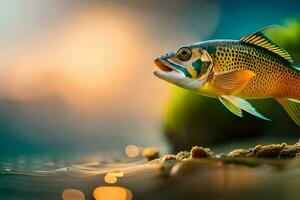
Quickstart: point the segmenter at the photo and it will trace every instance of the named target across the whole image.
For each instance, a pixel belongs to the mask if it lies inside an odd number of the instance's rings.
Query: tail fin
[[[299,126],[300,126],[300,101],[293,99],[280,98],[276,98],[276,99],[282,106],[294,122]]]

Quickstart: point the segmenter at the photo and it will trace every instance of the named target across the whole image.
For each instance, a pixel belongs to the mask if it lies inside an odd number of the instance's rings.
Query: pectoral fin
[[[247,70],[235,70],[233,71],[221,73],[215,73],[212,82],[216,87],[222,90],[226,93],[233,92],[243,88],[243,87],[255,74],[254,72]]]
[[[223,95],[219,97],[219,99],[223,104],[226,108],[227,108],[234,114],[240,117],[243,117],[241,109],[253,115],[262,119],[270,121],[271,120],[267,118],[258,112],[250,103],[243,99],[238,97],[225,95]]]
[[[227,99],[228,98],[219,97],[219,99],[224,106],[234,114],[240,117],[243,117],[242,110],[237,106]]]
[[[276,99],[282,106],[295,123],[299,126],[300,126],[300,102],[298,100],[290,99],[280,98],[276,98]]]

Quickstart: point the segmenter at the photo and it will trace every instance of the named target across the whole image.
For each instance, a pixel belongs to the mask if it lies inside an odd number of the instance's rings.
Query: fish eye
[[[182,61],[186,61],[190,59],[192,55],[192,52],[190,48],[186,47],[184,47],[180,48],[177,52],[177,54],[176,54],[178,58]]]

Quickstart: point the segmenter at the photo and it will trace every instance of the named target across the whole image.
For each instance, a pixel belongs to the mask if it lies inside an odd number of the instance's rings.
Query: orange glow
[[[125,71],[118,73],[125,66],[129,71],[133,66],[131,65],[134,54],[139,54],[139,50],[140,46],[137,42],[138,37],[133,31],[133,27],[123,19],[114,17],[116,11],[120,15],[124,15],[124,11],[119,8],[102,9],[99,11],[100,8],[90,8],[85,10],[72,22],[65,28],[57,39],[59,42],[50,48],[50,53],[55,59],[52,61],[53,65],[58,66],[62,65],[75,79],[83,82],[88,85],[111,84],[113,75],[114,82],[119,81],[125,78],[129,79],[130,74]],[[115,84],[110,86],[116,86]]]
[[[146,14],[136,7],[113,1],[104,1],[100,3],[86,3],[76,6],[67,13],[61,13],[57,17],[59,22],[49,24],[47,20],[42,19],[44,25],[28,34],[19,33],[0,47],[0,98],[6,98],[21,101],[32,101],[38,99],[56,98],[65,104],[66,108],[85,114],[96,114],[107,113],[111,118],[128,114],[130,119],[150,133],[157,130],[156,125],[161,117],[161,111],[167,99],[169,86],[152,75],[154,67],[153,58],[176,48],[181,45],[199,41],[199,34],[187,28],[184,20],[173,19],[169,14],[160,13],[156,16],[150,13]],[[206,27],[204,37],[211,33],[216,25],[217,13],[209,11],[205,23],[210,25],[201,24]],[[170,25],[176,20],[176,27]],[[143,119],[140,123],[135,119]],[[42,12],[38,8],[35,12]],[[49,20],[53,17],[49,15]]]
[[[0,48],[0,57],[2,74],[0,74],[0,83],[1,97],[7,97],[23,101],[39,98],[58,97],[77,109],[92,111],[96,108],[104,112],[108,108],[116,112],[125,108],[139,110],[147,108],[151,108],[150,112],[158,115],[163,101],[167,96],[168,86],[163,84],[151,74],[154,67],[153,58],[170,46],[177,47],[178,43],[174,38],[182,43],[188,39],[189,41],[196,37],[191,32],[179,34],[166,41],[159,35],[154,34],[152,20],[143,21],[139,12],[127,7],[112,3],[105,3],[80,8],[74,14],[62,19],[63,23],[43,28],[43,34],[39,32],[34,35],[25,37],[21,44],[12,42],[9,52],[6,48]],[[145,91],[151,91],[151,95],[156,97],[155,101],[151,100]],[[125,102],[119,102],[120,98]],[[106,105],[114,105],[113,108]]]
[[[83,192],[79,190],[75,189],[67,189],[63,191],[62,195],[62,199],[65,200],[85,200],[85,196]]]
[[[131,200],[132,198],[132,194],[128,189],[121,187],[103,186],[99,186],[101,187],[98,187],[94,190],[93,195],[96,200]]]
[[[24,100],[32,98],[57,95],[63,97],[67,102],[78,105],[85,105],[95,101],[96,104],[100,98],[102,102],[109,98],[109,94],[121,90],[120,85],[124,82],[128,82],[132,79],[130,71],[134,67],[133,63],[134,55],[139,55],[140,46],[138,36],[133,32],[134,28],[122,18],[116,18],[114,13],[117,12],[121,15],[124,15],[124,9],[116,8],[109,8],[105,9],[97,8],[88,8],[84,10],[62,27],[52,31],[54,36],[44,41],[42,47],[39,44],[33,45],[18,57],[13,59],[15,64],[19,67],[10,70],[9,85],[10,88],[6,90],[9,96]],[[103,93],[107,95],[105,99],[101,98]],[[25,52],[34,52],[29,54]]]
[[[140,152],[138,147],[134,145],[127,145],[125,149],[125,152],[128,157],[134,157],[138,156]]]

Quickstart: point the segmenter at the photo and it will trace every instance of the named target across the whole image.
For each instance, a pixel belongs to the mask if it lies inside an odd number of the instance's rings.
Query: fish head
[[[180,87],[192,90],[196,90],[203,86],[207,81],[213,65],[213,61],[211,57],[208,52],[204,49],[200,47],[188,46],[184,46],[175,51],[166,54],[162,56],[155,59],[154,62],[158,69],[154,71],[154,75],[161,79],[174,84]]]

